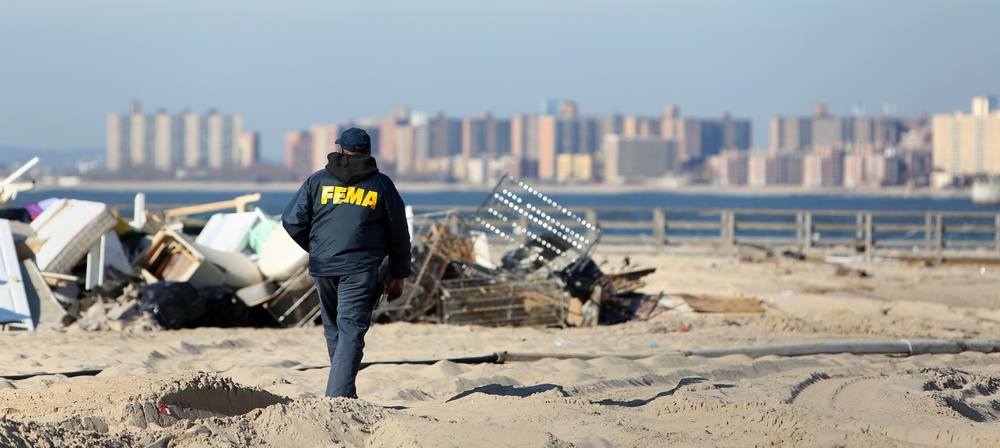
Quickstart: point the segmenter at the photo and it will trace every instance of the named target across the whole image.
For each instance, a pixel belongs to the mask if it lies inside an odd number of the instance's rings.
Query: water
[[[717,209],[814,211],[813,222],[817,228],[853,224],[856,218],[853,214],[823,214],[822,211],[971,212],[1000,213],[1000,205],[983,206],[973,204],[970,197],[951,197],[871,195],[795,194],[731,194],[663,192],[601,193],[546,193],[541,186],[542,193],[561,205],[573,210],[588,207],[605,207],[618,209],[600,211],[598,222],[625,221],[653,222],[652,207],[668,208],[667,220],[719,222],[719,215],[708,210]],[[11,206],[23,206],[49,198],[67,198],[103,202],[121,210],[124,216],[130,217],[136,191],[62,190],[34,190],[19,194]],[[401,194],[406,203],[417,207],[420,213],[456,206],[477,207],[488,198],[488,191],[408,191],[402,187]],[[223,190],[217,191],[173,191],[155,190],[145,192],[147,207],[155,209],[225,201],[256,191]],[[976,240],[987,242],[994,240],[995,217],[948,216],[943,219],[945,240]],[[928,237],[917,229],[923,226],[925,217],[919,215],[902,217],[875,216],[876,238],[919,241]],[[261,191],[261,200],[252,204],[269,215],[279,215],[294,193],[293,189]],[[755,214],[746,211],[738,219],[744,223],[795,223],[795,214],[779,215]],[[786,237],[794,235],[794,231],[754,230],[739,229],[736,233],[737,238],[760,237]],[[616,228],[602,225],[605,235],[649,236],[650,229]],[[719,234],[717,230],[671,230],[666,237],[690,236],[707,237]],[[853,230],[825,231],[824,237],[853,238]],[[911,230],[885,231],[878,229],[903,224],[911,226]],[[969,228],[987,229],[970,233],[963,230]],[[206,219],[211,213],[200,215]]]
[[[932,197],[817,194],[813,195],[777,194],[735,194],[652,192],[611,194],[607,193],[546,193],[543,186],[541,191],[559,204],[570,207],[649,207],[713,209],[850,210],[891,211],[994,212],[1000,212],[1000,205],[983,206],[973,204],[968,197]],[[48,198],[69,198],[102,202],[127,209],[133,204],[136,191],[59,190],[58,189],[21,192],[11,206],[23,206]],[[479,206],[487,197],[487,191],[400,191],[406,204],[418,206]],[[145,191],[147,205],[154,207],[158,204],[176,206],[199,204],[230,200],[239,196],[258,191]],[[295,191],[261,191],[261,200],[253,204],[270,214],[279,215]]]

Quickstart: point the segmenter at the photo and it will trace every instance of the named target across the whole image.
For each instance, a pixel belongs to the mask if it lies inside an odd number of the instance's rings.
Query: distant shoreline
[[[552,185],[541,183],[531,183],[533,187],[544,193],[609,195],[632,193],[662,193],[763,196],[826,196],[831,195],[854,196],[927,197],[949,198],[970,197],[970,189],[935,190],[928,188],[891,187],[874,189],[853,189],[840,187],[808,188],[791,186],[753,187],[686,186],[676,187],[659,187],[635,185]],[[144,182],[109,181],[105,182],[87,182],[72,186],[36,185],[35,191],[63,190],[114,191],[244,191],[248,193],[259,192],[293,192],[300,186],[299,182],[275,182],[269,183],[235,182],[160,181]],[[441,192],[454,191],[473,192],[480,191],[486,193],[492,190],[493,185],[486,185],[433,182],[396,182],[397,188],[402,192]]]

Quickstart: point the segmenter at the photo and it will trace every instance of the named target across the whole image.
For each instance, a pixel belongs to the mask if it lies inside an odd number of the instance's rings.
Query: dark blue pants
[[[325,395],[331,397],[357,397],[356,378],[362,361],[365,335],[370,326],[374,296],[378,290],[377,266],[359,273],[332,277],[313,277],[319,294],[324,330],[331,366]]]

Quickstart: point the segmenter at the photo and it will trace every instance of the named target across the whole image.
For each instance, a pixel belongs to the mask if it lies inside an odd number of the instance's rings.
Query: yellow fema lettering
[[[321,204],[333,203],[334,204],[347,203],[360,206],[368,207],[375,210],[379,194],[375,191],[366,191],[364,188],[336,186],[323,186],[321,192],[321,196],[320,200]]]

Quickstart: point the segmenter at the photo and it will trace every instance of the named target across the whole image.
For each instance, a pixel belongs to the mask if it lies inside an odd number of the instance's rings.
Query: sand
[[[974,351],[919,355],[834,353],[781,356],[770,353],[697,356],[697,350],[856,342],[869,344],[932,341],[1000,340],[1000,264],[921,262],[879,257],[868,262],[851,254],[828,260],[820,253],[805,260],[704,248],[672,248],[661,254],[600,248],[594,258],[610,273],[629,259],[631,267],[655,267],[641,291],[709,300],[707,313],[680,306],[647,320],[590,328],[497,328],[400,323],[375,325],[369,334],[364,367],[358,378],[360,400],[322,398],[327,373],[322,328],[83,331],[75,328],[0,335],[0,381],[0,446],[219,447],[227,446],[520,447],[803,446],[997,446],[1000,436],[1000,355]],[[445,360],[500,353],[515,359],[508,362],[469,364]],[[759,303],[758,309],[727,305],[726,298]],[[406,360],[428,360],[431,364],[394,364]]]

